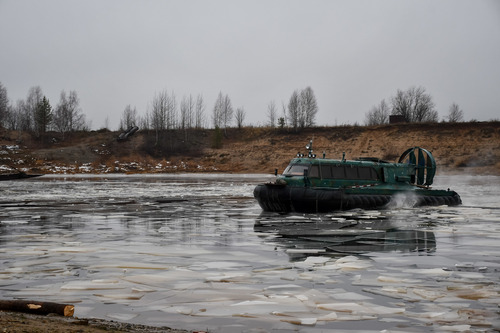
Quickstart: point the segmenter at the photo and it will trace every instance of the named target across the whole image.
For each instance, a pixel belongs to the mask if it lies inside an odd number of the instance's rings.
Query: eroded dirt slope
[[[229,129],[216,141],[215,130],[183,131],[163,133],[157,138],[155,133],[140,131],[126,141],[117,142],[118,132],[98,132],[82,133],[65,139],[41,143],[31,137],[3,131],[0,140],[1,146],[0,165],[9,166],[28,171],[41,173],[68,172],[221,172],[244,173],[272,173],[276,167],[281,172],[298,151],[306,153],[305,145],[313,138],[314,153],[319,157],[325,154],[327,158],[341,158],[344,152],[348,160],[362,156],[376,157],[395,162],[403,151],[410,147],[419,146],[430,150],[437,160],[439,171],[496,174],[500,174],[500,122],[477,122],[473,123],[402,124],[367,127],[356,127],[352,126],[311,128],[298,131],[283,129],[257,128]]]

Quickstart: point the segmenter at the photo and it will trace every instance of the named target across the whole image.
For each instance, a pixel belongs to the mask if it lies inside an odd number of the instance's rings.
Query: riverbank
[[[430,150],[436,158],[439,172],[452,173],[500,175],[500,122],[471,122],[465,123],[400,124],[376,126],[348,126],[307,128],[299,131],[256,127],[232,129],[222,132],[205,129],[184,131],[176,130],[162,133],[157,140],[155,133],[140,130],[125,141],[118,141],[119,132],[100,131],[96,132],[74,133],[63,140],[55,137],[42,143],[26,134],[3,131],[0,137],[0,171],[14,168],[29,173],[49,174],[94,173],[165,173],[194,172],[247,173],[273,173],[276,168],[281,172],[298,151],[305,152],[305,146],[312,138],[315,154],[329,158],[341,158],[344,153],[348,159],[363,157],[375,157],[396,162],[400,154],[410,147],[419,146]]]
[[[0,311],[0,331],[4,333],[24,333],[28,332],[49,333],[57,332],[76,333],[102,333],[106,332],[125,333],[141,333],[145,332],[162,333],[185,333],[190,331],[174,329],[167,327],[157,327],[102,320],[93,318],[87,319],[83,319],[71,317],[53,316],[46,316],[12,312],[6,312]]]

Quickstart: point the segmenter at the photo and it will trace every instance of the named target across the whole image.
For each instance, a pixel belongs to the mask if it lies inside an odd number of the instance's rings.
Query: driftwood
[[[36,314],[42,315],[53,314],[51,313],[69,317],[73,316],[74,312],[74,305],[56,303],[50,302],[42,302],[22,300],[0,300],[0,310],[7,311],[20,312]]]

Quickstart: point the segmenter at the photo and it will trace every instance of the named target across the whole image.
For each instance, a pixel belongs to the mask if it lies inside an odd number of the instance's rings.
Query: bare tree
[[[11,104],[12,105],[8,105],[3,121],[3,126],[8,129],[11,130],[17,130],[18,128],[18,118],[19,114],[17,111],[17,107]]]
[[[132,108],[130,105],[127,105],[124,110],[122,115],[122,119],[120,121],[120,130],[125,130],[130,128],[134,126],[136,126],[137,120],[137,111],[135,107]]]
[[[241,108],[237,108],[235,115],[235,117],[237,124],[237,126],[240,130],[243,126],[243,123],[245,119],[246,113],[243,108],[244,107],[239,107]]]
[[[378,105],[372,107],[365,115],[365,124],[369,126],[374,125],[386,124],[390,121],[389,120],[390,109],[385,100],[384,98]]]
[[[224,99],[223,118],[224,127],[225,131],[229,126],[232,120],[233,116],[233,109],[231,101],[227,93]]]
[[[86,121],[85,120],[85,116],[79,107],[79,99],[77,95],[76,91],[70,91],[69,95],[67,96],[65,91],[63,90],[60,95],[60,101],[55,110],[53,117],[53,124],[56,130],[62,133],[64,139],[64,134],[70,132],[87,129]]]
[[[193,124],[194,117],[195,111],[195,101],[191,94],[189,97],[183,97],[180,107],[180,127],[184,132],[184,138],[187,142],[188,138],[188,129],[192,128]]]
[[[9,106],[5,122],[7,128],[13,130],[17,130],[21,131],[22,130],[21,126],[23,119],[25,107],[25,101],[21,99],[18,99],[15,105],[11,105]]]
[[[149,112],[147,111],[146,110],[146,114],[142,116],[139,116],[138,122],[138,126],[143,129],[152,129],[150,119],[151,121],[151,116]]]
[[[160,133],[166,128],[167,116],[167,104],[168,95],[166,91],[162,91],[162,92],[155,94],[152,104],[152,108],[150,118],[151,127],[155,132],[156,142],[154,143],[158,145]]]
[[[195,115],[195,127],[199,129],[204,127],[204,123],[205,121],[204,117],[205,105],[204,100],[202,94],[198,95],[196,100]]]
[[[167,91],[165,90],[157,94],[156,93],[152,103],[152,117],[151,122],[154,129],[162,130],[167,129],[174,129],[177,124],[177,105],[176,98],[174,92],[169,95]]]
[[[18,130],[23,131],[30,131],[32,128],[32,116],[29,109],[26,104],[26,100],[19,100],[16,106],[17,110],[18,128]]]
[[[277,117],[277,113],[276,106],[274,101],[272,101],[268,104],[267,113],[269,120],[269,124],[271,128],[274,128],[276,125]]]
[[[283,129],[284,128],[287,126],[287,107],[286,107],[284,102],[282,100],[282,117],[278,118],[278,124],[279,128]]]
[[[391,99],[392,109],[392,114],[395,115],[399,115],[405,118],[406,121],[410,122],[412,118],[411,103],[411,101],[407,98],[406,93],[402,90],[398,89],[396,95]]]
[[[463,112],[458,105],[459,104],[454,103],[450,106],[448,116],[448,122],[452,123],[459,122],[463,122],[464,117],[463,116]]]
[[[290,120],[292,128],[296,129],[299,127],[300,121],[300,101],[299,94],[297,90],[295,90],[292,94],[289,101],[288,106],[288,119]]]
[[[425,89],[421,88],[418,88],[414,90],[413,98],[414,102],[414,121],[419,122],[438,122],[438,114],[435,109],[435,105],[430,94],[425,93]]]
[[[4,123],[8,115],[9,109],[9,102],[7,94],[7,89],[3,86],[1,82],[0,83],[0,127],[5,126]]]
[[[195,102],[191,94],[189,97],[183,97],[180,107],[180,125],[181,129],[185,129],[192,128],[193,121],[195,110]]]
[[[313,126],[315,122],[315,118],[318,110],[317,102],[313,91],[311,87],[308,87],[300,91],[295,90],[290,98],[288,105],[288,118],[291,124],[294,129],[301,128],[309,127]]]
[[[24,106],[23,114],[22,119],[22,130],[27,131],[35,131],[35,116],[38,106],[38,104],[42,101],[43,95],[42,89],[38,86],[34,86],[29,89],[27,97]]]
[[[166,129],[168,130],[175,129],[177,126],[177,104],[176,97],[173,91],[172,91],[170,95],[170,97],[167,93],[166,106]]]
[[[224,95],[220,92],[214,106],[213,115],[213,120],[214,128],[222,128],[227,129],[232,119],[233,115],[233,110],[231,101],[228,95]]]
[[[313,91],[311,87],[307,87],[300,92],[300,114],[299,118],[300,120],[300,125],[302,128],[306,127],[310,127],[314,125],[316,116],[318,109],[316,98]]]
[[[438,114],[436,110],[431,96],[425,92],[425,88],[421,87],[411,87],[406,91],[398,90],[396,94],[391,101],[393,115],[401,115],[409,122],[436,122],[438,119]]]
[[[214,128],[221,128],[223,124],[223,119],[222,115],[224,106],[224,98],[222,94],[222,92],[219,92],[218,98],[217,98],[214,106],[213,111],[212,119]]]
[[[104,121],[104,124],[102,128],[105,129],[109,129],[110,127],[110,122],[109,117],[106,117]]]

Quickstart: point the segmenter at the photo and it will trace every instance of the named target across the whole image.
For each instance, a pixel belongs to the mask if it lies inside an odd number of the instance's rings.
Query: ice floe
[[[498,209],[470,207],[397,208],[378,211],[352,211],[327,214],[263,216],[250,191],[259,179],[236,175],[195,177],[125,176],[109,175],[107,179],[77,176],[53,178],[13,184],[8,190],[15,200],[31,203],[29,207],[12,207],[11,198],[0,215],[0,295],[4,298],[35,298],[50,301],[70,301],[76,304],[76,315],[161,325],[177,323],[190,330],[240,330],[320,332],[340,330],[374,332],[430,331],[475,332],[493,331],[499,327],[498,306],[500,302]],[[325,229],[313,237],[302,237],[311,226]],[[298,230],[301,237],[296,237],[286,227],[282,233],[276,232],[285,224]],[[477,199],[464,194],[464,202]],[[488,193],[498,193],[496,189],[488,187]],[[461,177],[453,180],[462,185]]]

